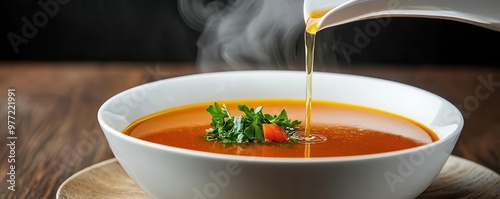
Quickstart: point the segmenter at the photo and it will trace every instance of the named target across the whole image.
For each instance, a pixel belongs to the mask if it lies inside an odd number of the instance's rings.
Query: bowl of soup
[[[253,112],[261,111],[272,116],[279,115],[281,110],[286,110],[288,119],[301,121],[296,131],[303,129],[307,117],[305,104],[306,74],[301,71],[256,70],[206,73],[177,77],[140,85],[117,94],[105,102],[98,111],[98,119],[112,152],[128,175],[147,193],[154,198],[232,199],[321,198],[415,198],[425,190],[439,173],[452,151],[463,127],[463,117],[455,106],[441,97],[416,87],[392,81],[362,76],[321,72],[314,72],[312,106],[308,121],[312,133],[326,139],[317,143],[287,142],[260,142],[224,143],[220,140],[207,139],[207,133],[211,132],[213,118],[206,108],[217,103],[234,118],[244,114],[235,107],[242,104],[251,107]]]

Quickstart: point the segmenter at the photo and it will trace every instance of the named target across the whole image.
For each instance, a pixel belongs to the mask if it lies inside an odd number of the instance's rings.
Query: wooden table
[[[0,66],[0,132],[2,132],[0,140],[0,198],[55,198],[56,191],[63,181],[83,168],[113,157],[97,121],[96,114],[101,104],[111,96],[128,88],[148,82],[176,76],[198,73],[197,67],[189,63],[141,63],[99,62],[65,62],[61,63],[43,62],[2,62]],[[483,165],[499,174],[500,170],[500,69],[492,67],[470,66],[368,66],[317,67],[316,71],[325,71],[364,75],[388,79],[409,84],[434,92],[462,108],[465,118],[465,125],[461,136],[452,154]],[[15,149],[10,149],[7,131],[7,88],[14,88],[16,109],[15,120]],[[15,159],[15,192],[8,190],[9,166],[8,159]],[[484,82],[489,81],[497,82],[485,87]],[[15,157],[9,158],[10,153],[14,153]],[[302,68],[291,68],[291,70],[302,70]]]

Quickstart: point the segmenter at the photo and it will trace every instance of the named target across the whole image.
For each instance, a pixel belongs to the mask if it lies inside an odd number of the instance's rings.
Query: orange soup
[[[272,143],[226,144],[216,141],[208,141],[204,139],[206,129],[210,128],[211,115],[205,110],[211,103],[202,103],[168,109],[139,119],[124,130],[125,134],[144,140],[160,144],[187,149],[223,154],[252,156],[275,157],[330,157],[362,155],[395,151],[420,146],[438,140],[438,136],[428,128],[416,122],[401,116],[370,108],[347,104],[313,100],[314,108],[312,118],[311,129],[313,133],[322,135],[327,138],[326,142],[311,144],[289,143]],[[290,119],[302,120],[305,116],[303,100],[285,99],[251,99],[253,100],[222,101],[218,104],[225,104],[230,112],[234,115],[242,115],[237,109],[237,104],[244,104],[250,107],[264,106],[262,111],[271,114],[279,114],[282,109],[286,110]]]

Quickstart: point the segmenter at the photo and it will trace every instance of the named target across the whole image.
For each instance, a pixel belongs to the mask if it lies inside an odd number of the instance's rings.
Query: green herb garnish
[[[218,140],[223,143],[261,143],[265,142],[263,124],[274,124],[284,129],[289,135],[293,133],[296,128],[301,122],[297,120],[290,120],[287,115],[286,111],[284,109],[277,115],[263,114],[262,111],[263,107],[261,106],[255,108],[249,108],[245,105],[241,104],[238,105],[238,110],[242,111],[245,114],[241,116],[232,116],[224,104],[221,106],[216,102],[205,110],[210,113],[212,117],[211,126],[213,127],[206,130],[205,139],[209,141]],[[288,138],[288,141],[294,142],[296,140]]]

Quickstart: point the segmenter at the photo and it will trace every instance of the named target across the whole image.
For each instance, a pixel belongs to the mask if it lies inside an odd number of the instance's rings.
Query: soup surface
[[[321,101],[313,101],[314,107],[312,114],[311,131],[316,134],[320,134],[328,138],[325,142],[313,144],[287,143],[241,144],[223,144],[217,141],[206,141],[204,137],[206,129],[210,128],[211,115],[205,110],[211,103],[207,102],[169,109],[137,120],[124,130],[124,133],[133,137],[160,144],[187,149],[224,154],[252,156],[277,157],[328,157],[362,155],[386,152],[410,148],[426,144],[438,140],[437,135],[421,124],[397,115],[369,108],[340,103]],[[263,106],[263,112],[274,115],[285,109],[288,113],[289,118],[301,120],[305,117],[303,100],[285,99],[252,99],[254,100],[218,101],[219,105],[224,103],[233,115],[242,115],[237,109],[237,105],[242,103],[250,107]]]

